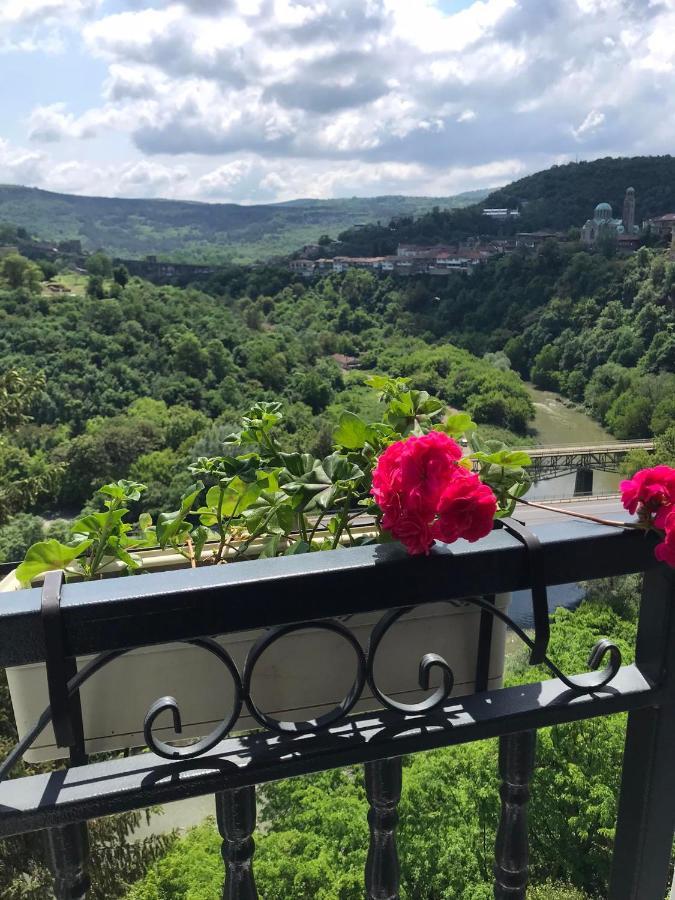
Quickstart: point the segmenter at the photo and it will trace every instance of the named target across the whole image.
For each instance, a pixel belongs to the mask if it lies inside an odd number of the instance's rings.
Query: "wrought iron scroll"
[[[277,734],[319,733],[344,720],[362,697],[366,683],[384,708],[402,714],[429,714],[440,709],[451,696],[454,683],[453,673],[449,663],[438,654],[426,653],[419,663],[419,684],[422,690],[431,690],[430,683],[435,670],[441,673],[441,683],[430,696],[417,703],[402,703],[388,696],[378,685],[375,670],[378,649],[385,636],[400,618],[416,607],[409,606],[387,612],[373,628],[366,654],[354,634],[344,623],[331,619],[288,624],[268,629],[249,651],[241,676],[229,653],[212,637],[182,641],[212,654],[223,664],[232,682],[234,694],[231,710],[215,729],[195,743],[177,747],[153,735],[153,727],[161,713],[171,713],[177,742],[182,730],[181,714],[175,697],[164,696],[151,705],[144,720],[144,736],[147,746],[160,756],[169,759],[190,759],[207,753],[232,731],[245,705],[253,718],[265,728]],[[256,667],[266,650],[285,636],[304,629],[321,630],[336,634],[350,645],[354,653],[355,671],[353,682],[346,696],[330,711],[312,720],[300,721],[281,721],[260,709],[254,698],[253,682]],[[573,693],[578,695],[594,693],[609,684],[621,667],[621,655],[617,646],[604,638],[594,646],[588,661],[591,670],[597,671],[606,658],[608,663],[595,679],[585,675],[580,679],[567,676],[545,655],[542,664]],[[53,721],[54,711],[50,705],[0,766],[0,782],[4,779],[46,726]],[[72,697],[80,687],[106,665],[135,648],[105,652],[91,660],[67,681],[67,696]],[[532,652],[536,650],[536,642],[505,613],[489,600],[481,597],[467,597],[464,601],[503,621]]]
[[[252,716],[263,726],[278,733],[301,733],[316,732],[327,729],[348,715],[362,695],[366,680],[366,660],[360,644],[352,632],[343,624],[335,620],[323,620],[321,621],[289,624],[270,629],[261,636],[250,650],[245,663],[243,681],[243,688],[246,704]],[[314,720],[290,722],[278,720],[259,709],[254,700],[251,692],[254,670],[263,653],[273,644],[284,636],[307,628],[318,629],[338,634],[349,643],[355,654],[357,668],[355,677],[347,696],[332,710]]]
[[[523,544],[526,548],[528,561],[532,600],[532,606],[535,629],[535,634],[530,657],[530,665],[539,664],[545,661],[550,635],[550,630],[547,588],[541,550],[541,543],[538,537],[522,523],[512,518],[508,517],[501,520],[502,527]]]

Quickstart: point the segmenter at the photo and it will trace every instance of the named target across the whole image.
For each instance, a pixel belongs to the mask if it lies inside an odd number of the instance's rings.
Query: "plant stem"
[[[102,529],[97,548],[92,560],[90,567],[89,576],[91,578],[95,577],[103,556],[109,535],[112,530],[112,514],[118,509],[120,504],[118,500],[114,500],[109,509],[107,514],[105,523]]]
[[[346,525],[349,513],[351,495],[348,493],[345,499],[337,529],[332,544],[332,549],[336,549],[339,545],[340,539]]]
[[[194,546],[192,541],[189,535],[186,539],[186,543],[188,550],[188,558],[190,562],[191,568],[196,568],[196,563],[194,551]]]
[[[218,563],[222,561],[223,555],[230,542],[227,537],[227,534],[231,524],[238,510],[241,500],[241,496],[240,495],[223,529],[222,518],[219,523],[219,531],[221,538],[219,547],[216,555],[215,562]],[[219,507],[219,515],[222,515],[222,505],[223,499],[220,500]]]
[[[260,526],[247,538],[245,542],[235,549],[235,556],[238,557],[244,554],[251,544],[264,530],[278,509],[278,503],[272,509]]]
[[[311,546],[314,538],[319,526],[323,519],[326,513],[322,513],[322,514],[318,516],[308,538],[308,542],[311,548]]]
[[[639,523],[627,522],[620,522],[612,520],[603,519],[598,517],[582,513],[559,508],[548,505],[526,500],[521,498],[517,498],[517,502],[527,506],[557,513],[589,521],[599,524],[604,525],[621,528],[641,529],[642,527]]]

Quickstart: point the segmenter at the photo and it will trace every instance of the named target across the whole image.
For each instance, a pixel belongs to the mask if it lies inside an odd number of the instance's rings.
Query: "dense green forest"
[[[334,237],[339,231],[359,223],[389,221],[392,217],[417,215],[436,206],[451,208],[478,202],[488,191],[473,191],[454,197],[433,198],[396,196],[322,200],[297,200],[285,203],[247,206],[235,204],[189,202],[143,199],[138,200],[67,195],[18,186],[0,185],[0,222],[12,223],[45,240],[58,241],[73,239],[81,240],[83,249],[92,251],[104,246],[110,255],[131,258],[152,254],[176,261],[218,263],[229,261],[244,263],[286,254],[326,233]]]
[[[69,278],[73,293],[52,295],[40,282],[37,265],[11,257],[3,263],[5,290],[0,291],[0,355],[5,370],[26,373],[4,387],[8,399],[29,389],[31,420],[14,422],[0,445],[0,482],[14,487],[0,494],[0,517],[39,510],[65,514],[79,511],[103,482],[129,476],[149,486],[144,500],[150,512],[175,506],[191,478],[185,468],[190,459],[222,452],[222,441],[253,401],[282,399],[286,412],[281,440],[286,448],[329,454],[333,429],[342,410],[371,413],[374,393],[363,386],[364,375],[374,371],[411,377],[413,386],[430,390],[500,435],[523,440],[534,410],[520,376],[420,330],[411,311],[419,287],[412,282],[401,284],[360,271],[332,275],[314,284],[297,283],[287,271],[275,269],[227,269],[198,290],[155,286],[116,271],[113,277]],[[35,528],[34,519],[25,517],[0,528],[0,554],[9,559],[25,545],[23,533]],[[42,487],[27,494],[16,487],[37,481]],[[357,369],[346,372],[345,356]]]
[[[593,415],[618,438],[641,438],[664,432],[675,420],[675,265],[663,251],[643,248],[629,257],[611,258],[581,250],[577,245],[550,241],[536,253],[514,253],[484,265],[471,277],[448,278],[441,287],[437,281],[419,280],[414,290],[407,295],[416,328],[453,342],[475,353],[504,352],[514,370],[540,387],[559,391],[574,401],[585,404]]]
[[[358,255],[394,253],[399,242],[425,244],[457,241],[473,235],[495,235],[508,236],[520,231],[551,230],[567,233],[569,229],[580,228],[591,215],[598,202],[605,201],[612,203],[615,215],[620,217],[626,188],[633,185],[636,192],[636,221],[641,222],[651,217],[675,211],[675,156],[612,158],[554,166],[514,182],[490,194],[482,201],[458,210],[434,209],[418,217],[410,216],[385,226],[371,225],[363,229],[348,229],[339,235],[343,245],[336,252]],[[507,208],[520,210],[520,217],[507,222],[495,222],[482,215],[483,208]]]

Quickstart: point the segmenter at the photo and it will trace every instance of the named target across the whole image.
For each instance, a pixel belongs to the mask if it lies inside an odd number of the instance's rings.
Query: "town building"
[[[645,228],[650,228],[651,232],[661,238],[668,238],[672,235],[675,235],[675,213],[669,213],[664,215],[647,220],[644,224]]]
[[[621,219],[614,218],[612,207],[608,202],[599,202],[595,208],[593,218],[586,221],[581,230],[581,241],[588,246],[592,246],[604,238],[614,238],[618,239],[624,236],[629,239],[620,241],[626,249],[630,249],[636,238],[639,247],[640,227],[635,224],[635,191],[633,187],[629,187],[626,191],[623,206],[623,214]]]
[[[521,232],[516,235],[515,245],[518,247],[524,247],[528,249],[536,249],[548,240],[553,240],[560,241],[566,239],[562,233],[547,231],[536,231],[534,232]]]
[[[294,259],[289,262],[289,268],[291,272],[298,274],[304,277],[311,277],[314,273],[317,261],[310,259],[302,258],[300,259]]]
[[[511,210],[507,208],[484,208],[481,214],[494,220],[506,220],[520,217],[520,212],[516,209]]]

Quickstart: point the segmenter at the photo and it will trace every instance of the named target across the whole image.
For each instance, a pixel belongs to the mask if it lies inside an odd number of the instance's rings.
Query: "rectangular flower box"
[[[188,644],[165,644],[139,648],[110,663],[94,675],[81,689],[86,752],[91,753],[144,746],[143,723],[147,711],[158,698],[170,695],[178,701],[183,723],[182,739],[205,736],[230,714],[234,694],[232,680],[226,668],[209,652]],[[255,667],[251,693],[259,709],[285,722],[312,719],[331,710],[348,694],[356,673],[356,659],[353,648],[339,635],[310,627],[285,636],[267,648]],[[379,647],[374,672],[378,688],[397,702],[415,703],[430,695],[419,688],[418,671],[422,656],[436,652],[447,661],[454,674],[453,697],[473,693],[475,686],[480,619],[480,609],[466,601],[420,605],[393,624]],[[6,669],[18,734],[22,737],[49,704],[45,664],[33,664]],[[504,667],[505,625],[494,618],[488,689],[501,687]],[[247,631],[220,637],[217,641],[229,652],[241,675],[247,654],[262,631]],[[25,755],[26,762],[39,762],[66,756],[66,751],[56,747],[52,727],[48,726]],[[353,615],[343,620],[365,650],[372,631],[384,612]],[[164,553],[146,553],[145,566],[164,570],[186,565],[182,558]],[[176,739],[169,713],[163,712],[152,732],[165,742]],[[382,708],[367,686],[353,711],[367,711]],[[244,731],[260,727],[245,708],[232,731]],[[12,573],[0,583],[0,593],[21,588]],[[507,610],[510,594],[497,595],[498,608]],[[431,673],[432,687],[438,683],[438,674]],[[77,659],[80,667],[91,657]]]

